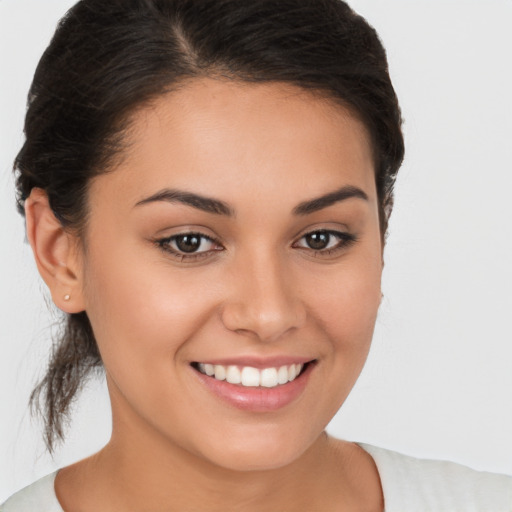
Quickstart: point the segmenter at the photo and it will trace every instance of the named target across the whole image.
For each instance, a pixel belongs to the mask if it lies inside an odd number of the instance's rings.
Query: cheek
[[[321,283],[317,281],[312,293],[313,297],[310,302],[311,306],[314,310],[311,316],[317,319],[337,348],[356,349],[371,342],[375,322],[381,299],[381,269],[380,260],[375,259],[371,261],[363,261],[332,273],[324,278]]]
[[[324,332],[324,364],[317,368],[323,372],[323,380],[327,383],[326,388],[331,391],[324,396],[324,406],[328,413],[326,417],[330,419],[344,402],[358,378],[365,363],[371,344],[376,319],[381,299],[381,267],[380,250],[371,252],[368,258],[355,258],[349,262],[347,257],[346,266],[340,267],[339,272],[334,272],[321,283],[322,294],[316,294],[316,300],[310,302],[315,308],[310,317],[316,318],[318,331]]]
[[[350,272],[341,273],[325,283],[324,292],[321,300],[315,302],[315,312],[311,315],[318,320],[318,326],[325,336],[323,364],[317,368],[323,372],[322,379],[328,392],[322,398],[323,416],[328,422],[343,404],[360,375],[368,355],[373,335],[375,323],[381,298],[380,283],[381,272],[379,264],[363,266],[360,273],[353,266]]]
[[[122,257],[116,257],[115,251],[98,251],[90,255],[86,271],[86,310],[89,317],[106,367],[122,366],[137,367],[137,371],[153,369],[156,361],[169,366],[169,361],[180,357],[180,347],[210,318],[214,304],[215,290],[204,288],[200,276],[174,272],[161,261],[155,264],[135,252]]]

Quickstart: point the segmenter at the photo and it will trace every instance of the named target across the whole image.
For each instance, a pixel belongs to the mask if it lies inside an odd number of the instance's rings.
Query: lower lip
[[[265,412],[278,410],[295,401],[303,393],[311,373],[315,365],[312,361],[306,367],[300,375],[292,381],[272,388],[260,387],[247,387],[240,385],[232,384],[225,381],[221,381],[203,374],[197,370],[193,368],[192,369],[203,384],[218,397],[236,408],[253,412]]]

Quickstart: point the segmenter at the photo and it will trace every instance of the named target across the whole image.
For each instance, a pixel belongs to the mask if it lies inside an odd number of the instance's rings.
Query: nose
[[[225,327],[230,330],[238,333],[257,337],[260,341],[271,342],[279,339],[289,332],[299,328],[306,322],[306,311],[297,288],[298,283],[287,266],[270,255],[269,257],[254,257],[249,260],[242,261],[230,277],[231,282],[230,287],[231,291],[230,298],[224,304],[222,311],[222,320]]]

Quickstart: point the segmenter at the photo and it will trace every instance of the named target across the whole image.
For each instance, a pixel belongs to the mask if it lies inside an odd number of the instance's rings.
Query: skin
[[[329,438],[323,430],[349,394],[367,358],[381,296],[382,249],[372,155],[366,127],[340,106],[294,87],[281,84],[244,84],[223,80],[201,79],[158,99],[134,115],[127,148],[117,168],[92,180],[89,190],[89,216],[85,240],[78,240],[55,221],[43,192],[35,189],[27,203],[27,229],[39,269],[58,307],[67,312],[87,311],[105,366],[113,414],[113,431],[110,443],[96,455],[58,472],[55,491],[66,512],[78,510],[179,511],[219,510],[383,510],[379,478],[372,458],[356,445]],[[315,361],[306,386],[298,399],[275,411],[257,412],[238,409],[218,398],[202,384],[190,363],[233,357],[299,356]],[[210,213],[172,201],[140,202],[165,189],[179,189],[226,202],[234,215]],[[164,250],[162,239],[192,231],[204,234],[218,242],[203,241],[201,257],[189,261]],[[297,205],[348,186],[358,188],[367,197],[350,197],[309,214],[295,215]],[[343,246],[332,234],[330,244],[339,248],[329,253],[311,249],[303,235],[320,230],[346,232],[356,240]]]

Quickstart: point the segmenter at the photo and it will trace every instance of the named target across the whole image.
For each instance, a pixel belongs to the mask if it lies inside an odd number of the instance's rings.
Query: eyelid
[[[192,230],[187,230],[181,231],[175,234],[155,239],[153,242],[158,248],[167,254],[181,261],[191,261],[211,256],[214,252],[218,252],[225,249],[217,238],[200,232],[201,231],[190,229]],[[204,251],[187,253],[171,247],[171,242],[182,236],[196,236],[200,238],[205,239],[222,248],[216,248]]]
[[[358,237],[351,233],[337,229],[322,228],[318,228],[309,230],[298,237],[291,247],[294,247],[312,253],[316,257],[328,257],[347,249],[357,241]],[[298,246],[297,244],[306,237],[315,233],[326,233],[337,238],[339,240],[335,247],[320,249],[315,249],[310,247]]]
[[[168,255],[182,261],[193,261],[198,259],[211,257],[214,253],[226,250],[219,239],[213,236],[205,234],[197,229],[185,229],[171,235],[154,239],[153,242],[157,247]],[[347,249],[358,240],[357,236],[348,232],[337,229],[320,227],[309,229],[296,238],[291,247],[311,253],[316,257],[328,257]],[[181,236],[196,236],[207,240],[218,247],[198,252],[182,252],[178,249],[172,248],[171,243]],[[316,233],[324,233],[334,237],[338,240],[337,244],[333,247],[328,247],[321,249],[298,245],[300,241],[306,237]]]

